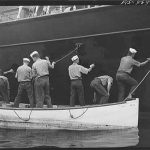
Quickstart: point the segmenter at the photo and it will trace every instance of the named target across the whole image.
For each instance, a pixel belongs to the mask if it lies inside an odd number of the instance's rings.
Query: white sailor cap
[[[76,55],[72,57],[71,60],[74,61],[80,58]]]
[[[31,61],[27,58],[23,58],[23,61],[27,61],[29,62]]]
[[[40,54],[36,51],[32,52],[30,55],[30,57],[33,57],[33,55],[38,54]]]
[[[132,53],[136,53],[138,52],[134,49],[132,48],[129,48],[129,51]]]

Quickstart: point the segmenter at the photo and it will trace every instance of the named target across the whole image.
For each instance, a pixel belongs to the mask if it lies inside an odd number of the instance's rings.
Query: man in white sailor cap
[[[31,82],[32,76],[32,71],[30,67],[28,66],[30,61],[28,58],[23,58],[23,65],[19,67],[18,68],[16,72],[16,76],[15,76],[18,80],[19,84],[18,88],[18,92],[14,102],[14,107],[19,107],[19,104],[21,100],[22,93],[25,89],[26,91],[27,92],[30,104],[30,107],[33,107],[34,105],[33,94],[33,90]]]
[[[133,66],[135,66],[140,67],[145,65],[150,61],[148,57],[147,60],[141,63],[135,60],[134,57],[137,52],[138,51],[132,48],[129,48],[129,50],[127,56],[121,58],[120,65],[117,72],[116,77],[117,82],[118,86],[118,101],[123,101],[125,97],[126,86],[130,88],[130,92],[129,93],[128,98],[132,98],[133,97],[131,96],[135,94],[134,91],[133,94],[131,95],[130,93],[132,92],[138,84],[138,82],[132,77],[131,76],[131,72],[133,68]]]
[[[73,64],[69,66],[68,71],[69,69],[69,75],[71,82],[71,91],[70,102],[70,106],[75,106],[75,98],[77,94],[78,96],[78,98],[81,106],[85,105],[84,96],[84,90],[83,86],[82,81],[81,73],[86,74],[87,74],[91,71],[94,66],[94,64],[90,65],[90,68],[86,68],[80,65],[78,65],[79,61],[79,59],[77,55],[73,56],[71,59],[73,62]]]
[[[47,105],[48,108],[52,107],[51,99],[49,91],[49,68],[54,68],[55,62],[50,63],[50,61],[48,57],[44,57],[47,59],[45,60],[46,59],[41,59],[39,53],[36,51],[35,51],[30,54],[30,55],[32,58],[34,62],[32,66],[32,70],[33,76],[35,79],[34,84],[35,90],[36,106],[36,107],[41,108],[43,107],[44,100],[46,101]]]

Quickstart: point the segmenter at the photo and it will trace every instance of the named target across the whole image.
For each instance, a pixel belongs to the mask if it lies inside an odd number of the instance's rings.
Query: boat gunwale
[[[91,105],[81,106],[69,107],[71,106],[61,108],[57,107],[59,108],[22,108],[8,107],[0,107],[0,109],[9,110],[31,110],[29,111],[37,110],[35,111],[39,110],[38,111],[48,110],[46,111],[53,110],[66,110],[81,109],[85,109],[97,107],[101,107],[114,105],[123,104],[127,103],[127,101],[131,101],[139,99],[140,98],[131,98],[130,100],[119,102],[111,103],[103,104]]]

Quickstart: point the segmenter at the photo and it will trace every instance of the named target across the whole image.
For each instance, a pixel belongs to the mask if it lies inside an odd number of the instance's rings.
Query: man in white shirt
[[[93,102],[96,102],[100,104],[104,104],[107,103],[110,95],[110,90],[113,82],[113,78],[107,75],[103,75],[105,76],[101,76],[94,78],[94,81],[93,79],[90,85],[92,88],[93,90],[94,88],[94,97]]]
[[[44,99],[47,103],[47,107],[49,108],[52,107],[50,94],[48,93],[50,92],[49,89],[49,68],[54,68],[55,63],[54,61],[51,65],[49,58],[47,56],[45,61],[45,59],[41,59],[39,53],[36,51],[34,51],[34,52],[29,55],[32,57],[32,58],[34,62],[32,66],[32,70],[33,76],[35,79],[34,84],[35,90],[36,106],[36,107],[41,108],[43,107]]]
[[[71,91],[70,102],[70,106],[75,106],[75,99],[76,95],[78,95],[79,101],[81,106],[85,105],[84,96],[84,90],[83,86],[82,81],[81,73],[86,74],[87,74],[93,69],[94,65],[95,64],[90,65],[90,68],[86,68],[80,65],[78,65],[79,61],[79,59],[77,55],[73,56],[75,57],[72,57],[73,64],[69,66],[68,71],[69,69],[69,75],[71,82]]]
[[[23,58],[23,65],[19,67],[18,68],[16,72],[15,78],[16,77],[19,83],[17,96],[16,97],[14,103],[14,107],[19,107],[19,103],[20,103],[23,91],[26,90],[26,92],[27,92],[30,104],[31,109],[33,107],[34,107],[33,91],[31,80],[32,78],[32,71],[30,67],[28,66],[30,61],[28,58]]]

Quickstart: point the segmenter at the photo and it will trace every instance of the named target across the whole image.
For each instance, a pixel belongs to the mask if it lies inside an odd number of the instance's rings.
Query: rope
[[[128,94],[131,94],[132,95],[142,83],[148,75],[150,73],[150,69],[139,83],[132,91],[132,92]],[[127,96],[123,101],[125,101],[129,98]]]
[[[87,107],[86,110],[80,115],[76,117],[74,117],[71,113],[70,109],[69,108],[69,113],[71,118],[75,119],[79,118],[85,114],[88,109]],[[82,106],[82,108],[83,108],[83,107]]]
[[[82,44],[83,43],[76,43],[75,46],[76,44],[76,48],[61,58],[54,62],[58,63],[59,62],[71,54],[79,48]],[[24,119],[19,116],[15,110],[14,111],[18,118],[22,120],[22,121],[26,121],[25,122],[30,120],[32,111],[33,111],[33,108],[32,108],[29,115],[28,119]]]
[[[30,120],[31,116],[31,115],[33,108],[32,108],[29,115],[28,119],[24,119],[19,116],[15,110],[14,111],[18,118],[21,120],[26,122]]]
[[[77,50],[82,44],[83,43],[76,43],[76,48],[67,54],[63,57],[59,59],[56,61],[54,62],[56,63],[60,62],[62,60]]]

